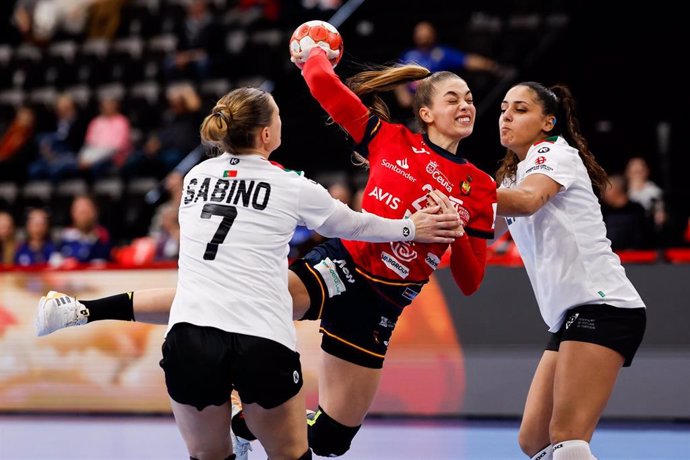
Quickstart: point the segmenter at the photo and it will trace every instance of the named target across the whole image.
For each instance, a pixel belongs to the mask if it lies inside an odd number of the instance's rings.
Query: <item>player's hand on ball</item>
[[[306,22],[298,27],[292,34],[289,45],[291,60],[298,68],[302,69],[314,48],[318,47],[324,50],[328,59],[335,68],[342,57],[343,51],[343,43],[341,35],[335,27],[324,21],[314,20]]]
[[[437,189],[434,189],[427,194],[427,206],[435,206],[439,208],[439,214],[449,214],[454,216],[457,220],[460,232],[464,233],[464,227],[467,222],[461,218],[460,214],[451,201],[446,195]]]

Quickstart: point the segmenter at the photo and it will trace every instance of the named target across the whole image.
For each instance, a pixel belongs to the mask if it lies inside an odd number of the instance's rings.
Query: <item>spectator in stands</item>
[[[167,92],[168,110],[162,114],[159,126],[148,138],[141,149],[133,153],[127,161],[123,173],[124,177],[139,176],[151,176],[161,178],[175,168],[186,155],[197,147],[200,142],[198,128],[200,123],[199,112],[201,105],[201,99],[192,86],[187,84],[171,86]]]
[[[413,37],[414,47],[404,52],[399,60],[404,64],[414,63],[427,68],[432,72],[445,70],[456,71],[463,69],[469,71],[482,71],[489,72],[499,75],[505,71],[496,61],[478,54],[465,52],[450,46],[437,43],[437,33],[433,24],[427,21],[421,21],[416,24],[413,30]],[[396,97],[401,107],[408,108],[412,106],[413,95],[418,81],[405,85],[400,85],[396,90]]]
[[[29,15],[28,24],[28,31],[30,39],[41,44],[47,43],[60,35],[64,35],[74,38],[82,38],[89,18],[89,6],[104,0],[42,0],[36,1],[29,0],[24,2],[34,7],[26,13]]]
[[[45,210],[36,208],[29,211],[26,221],[26,238],[24,242],[19,245],[14,258],[15,265],[22,266],[40,265],[47,264],[55,251],[55,246],[51,238],[49,215]]]
[[[95,202],[90,196],[82,195],[74,198],[70,211],[73,226],[65,229],[62,233],[58,247],[61,256],[66,259],[82,263],[98,261],[107,261],[111,259],[111,243],[108,230],[98,224],[98,210]]]
[[[613,250],[632,249],[641,249],[649,246],[648,231],[648,226],[643,206],[629,199],[626,180],[622,175],[613,175],[609,177],[610,185],[604,192],[602,199],[602,213],[607,231],[607,237],[611,242],[611,246]]]
[[[87,33],[89,38],[103,38],[109,40],[113,39],[120,24],[121,14],[121,10],[123,6],[128,0],[98,0],[91,6]]]
[[[0,137],[0,180],[23,181],[27,172],[28,165],[35,155],[35,144],[33,139],[33,135],[35,126],[35,115],[33,111],[30,107],[24,106],[18,109],[12,122]]]
[[[72,98],[66,94],[58,97],[55,103],[56,126],[54,131],[37,135],[38,150],[39,158],[29,165],[29,178],[34,179],[48,179],[56,180],[73,173],[76,169],[76,154],[82,146],[86,129],[86,125],[79,113]]]
[[[14,219],[10,213],[5,211],[0,211],[0,266],[9,266],[13,264],[17,246],[16,231]]]
[[[100,177],[122,167],[131,151],[131,140],[130,125],[128,119],[119,112],[119,102],[111,97],[104,97],[100,103],[100,114],[89,123],[84,144],[78,155],[78,168],[89,173],[91,177]]]
[[[644,208],[648,217],[653,221],[654,225],[655,233],[660,231],[664,226],[667,220],[667,216],[663,198],[663,192],[659,186],[649,179],[650,173],[648,164],[644,158],[638,156],[630,158],[626,166],[625,175],[628,185],[628,193],[630,200],[641,204]]]
[[[158,208],[154,217],[150,234],[155,242],[156,249],[154,257],[156,261],[177,260],[179,254],[180,234],[180,228],[178,218],[178,203],[169,200]]]
[[[31,35],[33,23],[33,13],[36,6],[40,0],[17,0],[14,8],[12,20],[13,31],[7,30],[8,36],[8,41],[15,44],[22,40],[27,41],[32,41],[32,36]],[[4,4],[7,2],[1,2]]]
[[[191,78],[201,80],[212,76],[214,65],[218,57],[223,51],[224,39],[222,35],[222,29],[209,10],[207,0],[192,0],[188,6],[186,19],[183,28],[177,34],[179,40],[176,52],[167,58],[164,64],[166,77],[171,80]]]

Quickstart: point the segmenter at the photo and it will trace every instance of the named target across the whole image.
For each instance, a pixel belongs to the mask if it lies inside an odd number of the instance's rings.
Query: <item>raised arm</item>
[[[362,142],[369,117],[369,110],[353,92],[343,83],[335,72],[324,51],[320,47],[315,47],[310,52],[309,57],[304,65],[302,73],[312,95],[333,119],[337,123],[346,130],[356,143]]]

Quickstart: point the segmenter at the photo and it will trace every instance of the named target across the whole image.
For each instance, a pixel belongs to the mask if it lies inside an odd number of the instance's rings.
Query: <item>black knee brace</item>
[[[249,429],[244,418],[243,411],[240,411],[232,417],[231,422],[231,427],[232,431],[235,435],[240,437],[248,441],[252,441],[257,439],[256,437]]]
[[[360,426],[354,427],[348,427],[336,421],[326,414],[320,406],[318,411],[310,417],[308,429],[308,433],[309,445],[315,454],[326,457],[336,457],[342,455],[348,451],[352,440],[360,428]]]

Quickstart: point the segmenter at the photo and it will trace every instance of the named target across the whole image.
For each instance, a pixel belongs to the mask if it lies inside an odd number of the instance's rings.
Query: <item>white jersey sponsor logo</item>
[[[396,164],[403,169],[407,170],[409,167],[408,162],[406,158],[400,160],[396,160]]]

